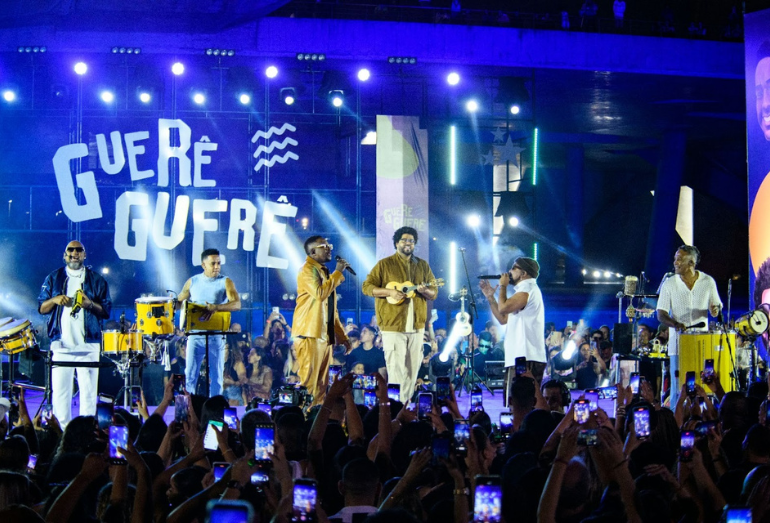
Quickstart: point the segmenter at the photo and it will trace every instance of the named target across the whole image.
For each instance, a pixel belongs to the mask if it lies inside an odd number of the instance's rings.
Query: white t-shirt
[[[691,291],[679,275],[671,276],[662,283],[658,300],[657,309],[665,311],[675,320],[688,326],[701,322],[706,323],[703,328],[691,330],[703,332],[708,331],[709,308],[716,305],[721,308],[722,304],[714,279],[701,271],[697,271],[698,276]],[[678,334],[674,328],[670,326],[669,331],[668,354],[674,356],[678,356]]]
[[[72,350],[81,345],[85,344],[85,312],[82,308],[75,316],[71,315],[72,307],[64,306],[61,317],[61,348],[65,350]],[[85,267],[78,270],[72,270],[66,267],[67,278],[67,286],[65,290],[66,295],[74,301],[77,290],[82,289],[85,277]]]
[[[515,293],[523,292],[528,294],[528,301],[524,308],[518,312],[509,314],[506,326],[506,334],[504,339],[505,357],[505,367],[512,367],[515,363],[515,358],[523,356],[529,361],[546,363],[545,340],[544,330],[545,326],[544,315],[544,307],[541,292],[534,278],[530,278],[521,282],[513,288]]]

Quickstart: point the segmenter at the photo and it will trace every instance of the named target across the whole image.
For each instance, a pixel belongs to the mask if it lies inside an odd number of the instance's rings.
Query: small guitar
[[[424,284],[415,285],[411,282],[407,281],[402,283],[396,282],[389,282],[384,288],[397,290],[405,294],[405,298],[413,298],[416,290],[420,285],[424,285],[434,287],[441,287],[445,285],[444,279],[438,278]],[[394,298],[388,297],[386,298],[389,304],[396,305],[401,304],[404,300],[404,298],[398,300]]]

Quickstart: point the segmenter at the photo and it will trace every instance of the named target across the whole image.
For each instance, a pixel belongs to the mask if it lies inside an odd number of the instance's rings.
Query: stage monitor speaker
[[[633,341],[633,323],[617,323],[614,325],[613,348],[613,353],[617,354],[626,355],[631,354]]]
[[[505,389],[505,372],[504,361],[486,361],[485,366],[486,383],[489,389]]]

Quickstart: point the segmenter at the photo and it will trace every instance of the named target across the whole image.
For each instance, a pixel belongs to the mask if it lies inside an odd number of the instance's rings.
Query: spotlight
[[[467,225],[470,227],[474,228],[479,227],[481,223],[481,219],[479,215],[477,214],[472,214],[467,217]]]
[[[47,50],[46,46],[19,46],[16,50],[20,53],[45,53]]]
[[[193,100],[196,104],[201,105],[205,102],[205,97],[202,93],[198,92],[193,94]]]
[[[303,53],[301,52],[296,55],[297,60],[302,61],[324,61],[326,57],[324,53]]]
[[[608,271],[604,271],[603,275],[605,278],[609,278],[613,275]]]
[[[248,105],[251,101],[250,95],[246,93],[242,93],[241,95],[240,93],[239,99],[240,103],[244,105]]]
[[[586,275],[587,275],[588,272],[587,269],[583,268],[581,272],[583,273],[581,274],[585,276]]]
[[[357,76],[360,81],[367,81],[370,77],[370,72],[367,68],[363,68],[358,71],[358,72]]]
[[[87,71],[87,65],[83,62],[77,62],[74,67],[74,71],[79,75],[84,75]]]
[[[510,109],[511,114],[515,115],[519,114],[520,110],[520,107],[517,105],[515,104],[511,106]]]
[[[280,91],[281,100],[282,99],[286,105],[291,105],[295,102],[296,98],[296,89],[289,87],[287,88],[282,88]]]
[[[265,73],[268,78],[274,78],[278,75],[278,71],[277,67],[273,66],[270,66],[266,68]]]
[[[569,360],[575,355],[577,348],[575,341],[571,339],[566,342],[566,343],[561,355],[564,360]]]
[[[114,95],[111,91],[105,90],[100,93],[100,97],[103,102],[108,103],[108,104],[113,102],[114,100]]]
[[[513,216],[509,218],[508,222],[511,227],[518,227],[519,223],[520,223],[518,218],[514,216]]]
[[[109,274],[110,271],[108,267],[103,267],[101,272],[106,275]]]
[[[392,56],[388,58],[388,62],[392,64],[407,64],[412,65],[416,64],[417,60],[415,57]]]
[[[172,65],[171,71],[172,69],[173,74],[178,76],[184,73],[184,66],[181,62],[177,62]]]
[[[344,92],[341,90],[333,90],[329,92],[329,99],[331,103],[334,107],[339,108],[344,104]]]
[[[594,272],[593,270],[592,276],[595,278],[599,278],[601,276],[601,272],[597,270],[595,270]]]
[[[3,98],[5,101],[10,103],[15,101],[16,99],[16,93],[13,91],[9,89],[10,90],[4,90],[2,94]]]
[[[478,111],[479,107],[478,102],[475,100],[470,100],[466,102],[466,110],[471,113],[474,113]]]
[[[144,91],[139,93],[139,98],[142,103],[149,103],[151,100],[151,94],[148,92]]]
[[[448,84],[453,86],[458,84],[460,80],[460,78],[459,74],[455,72],[452,72],[448,74],[447,79]]]
[[[343,100],[340,96],[336,95],[332,97],[332,104],[333,106],[338,108],[342,106],[343,104]]]

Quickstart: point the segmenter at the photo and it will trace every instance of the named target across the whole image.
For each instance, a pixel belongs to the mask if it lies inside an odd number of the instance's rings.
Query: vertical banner
[[[419,128],[419,118],[411,116],[399,116],[377,115],[376,173],[377,179],[376,239],[377,245],[376,254],[378,259],[393,254],[394,250],[392,239],[394,231],[403,226],[413,227],[418,233],[419,239],[415,252],[418,257],[429,260],[429,207],[427,131]]]
[[[770,301],[770,9],[745,15],[745,53],[746,109],[748,160],[749,245],[751,270],[750,275],[750,303],[755,309]],[[760,353],[766,360],[767,352],[767,333],[763,337],[763,344],[759,344]],[[764,306],[767,312],[770,307]]]

